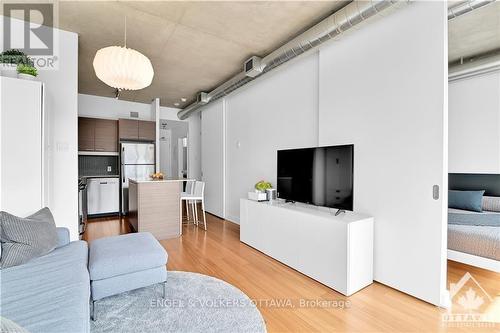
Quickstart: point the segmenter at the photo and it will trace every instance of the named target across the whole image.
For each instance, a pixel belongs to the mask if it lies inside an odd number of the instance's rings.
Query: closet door
[[[0,129],[0,209],[19,216],[27,216],[44,206],[43,191],[43,150],[42,83],[11,78],[0,77],[1,94]]]
[[[201,113],[202,117],[201,125],[202,129],[202,179],[206,182],[205,191],[205,206],[207,211],[219,217],[224,217],[224,146],[224,118],[223,101],[219,101],[209,106]]]

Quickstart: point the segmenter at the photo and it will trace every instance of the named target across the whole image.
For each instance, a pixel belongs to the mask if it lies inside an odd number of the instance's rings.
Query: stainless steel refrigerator
[[[128,200],[129,178],[139,180],[144,180],[149,179],[152,174],[155,173],[155,145],[151,143],[121,143],[121,177],[122,199],[122,214],[126,214],[128,211]]]

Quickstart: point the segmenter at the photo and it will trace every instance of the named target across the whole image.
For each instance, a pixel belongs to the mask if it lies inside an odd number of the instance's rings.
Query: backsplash
[[[78,169],[79,177],[86,176],[94,176],[115,175],[119,174],[119,156],[99,156],[83,155],[79,155],[79,163]],[[111,171],[108,171],[108,166],[111,166]]]

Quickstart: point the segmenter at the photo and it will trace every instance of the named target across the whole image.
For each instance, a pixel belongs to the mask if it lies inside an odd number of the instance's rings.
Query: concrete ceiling
[[[114,90],[103,83],[96,77],[92,64],[95,53],[100,48],[113,45],[123,45],[124,35],[124,21],[127,17],[127,46],[140,51],[151,59],[155,73],[152,86],[138,91],[122,92],[120,99],[149,103],[153,98],[160,97],[162,106],[174,107],[174,103],[180,103],[180,108],[187,105],[195,96],[198,91],[210,91],[219,83],[240,71],[244,61],[253,55],[263,56],[304,30],[343,6],[350,1],[303,1],[285,2],[281,1],[207,2],[176,2],[162,1],[158,2],[136,1],[130,2],[102,1],[97,2],[79,1],[71,2],[63,1],[59,3],[59,25],[62,29],[79,33],[79,93],[114,97]],[[186,98],[187,102],[181,102],[181,98]]]
[[[449,62],[453,62],[458,60],[462,57],[466,58],[490,52],[496,50],[500,50],[500,1],[487,5],[455,19],[450,20],[448,25],[449,45]]]

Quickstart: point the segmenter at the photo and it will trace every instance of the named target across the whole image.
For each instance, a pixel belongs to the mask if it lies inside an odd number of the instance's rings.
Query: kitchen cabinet
[[[155,122],[151,121],[146,121],[127,119],[119,119],[119,138],[122,140],[136,140],[155,141],[156,137]]]
[[[118,152],[118,125],[117,121],[113,120],[79,117],[78,120],[78,151],[97,152]]]
[[[94,151],[95,147],[95,119],[91,118],[79,117],[78,120],[78,151]]]
[[[119,119],[119,138],[122,139],[137,140],[138,138],[138,120],[124,119]]]
[[[155,122],[151,121],[139,121],[138,128],[138,139],[141,140],[155,141],[156,139]]]
[[[95,119],[95,134],[94,147],[95,151],[118,152],[118,125],[117,121],[113,120],[99,119]]]

